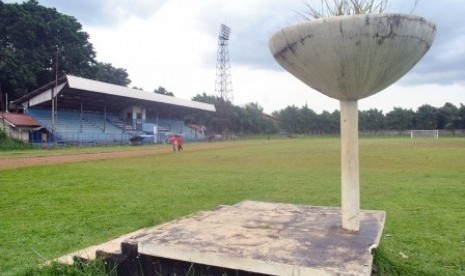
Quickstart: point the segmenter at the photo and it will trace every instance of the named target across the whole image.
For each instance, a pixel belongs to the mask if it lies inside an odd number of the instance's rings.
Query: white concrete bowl
[[[358,100],[377,93],[398,80],[412,68],[425,54],[431,46],[435,36],[436,28],[434,24],[418,16],[401,14],[363,14],[365,15],[338,16],[305,22],[285,28],[272,35],[269,42],[270,49],[274,57],[281,66],[302,81],[314,89],[330,97],[341,100]]]

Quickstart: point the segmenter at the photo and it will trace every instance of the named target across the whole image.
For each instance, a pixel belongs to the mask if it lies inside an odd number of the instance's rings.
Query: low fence
[[[51,134],[38,131],[24,131],[22,132],[7,132],[9,136],[18,139],[36,146],[47,147],[72,145],[83,146],[126,145],[131,144],[130,139],[135,135],[126,133],[120,134],[92,133],[60,132],[55,136]],[[304,134],[294,135],[285,133],[280,134],[262,135],[234,135],[232,134],[209,140],[208,137],[191,137],[187,134],[184,138],[184,141],[199,141],[230,140],[253,139],[275,139],[307,137],[339,137],[339,134],[328,134],[324,135],[314,134]],[[410,130],[399,131],[387,130],[381,131],[359,131],[359,137],[404,137],[410,139],[411,135]],[[168,143],[169,133],[158,133],[155,140],[153,136],[149,137],[144,137],[142,144],[163,143]],[[455,129],[453,130],[439,130],[439,139],[442,137],[452,137],[465,138],[465,129]]]
[[[84,133],[74,132],[58,132],[56,135],[46,132],[37,131],[26,133],[26,137],[23,141],[27,142],[28,139],[31,144],[36,146],[49,147],[60,145],[92,146],[117,145],[127,145],[129,144],[133,145],[137,143],[131,142],[131,138],[137,137],[141,138],[137,144],[168,143],[170,133],[159,132],[156,136],[143,134],[141,133],[124,133],[118,134],[112,133],[82,132]],[[200,141],[204,140],[206,138],[187,134],[183,136],[185,142]],[[29,139],[26,138],[29,134]]]
[[[49,133],[45,134],[40,132],[30,132],[29,135],[29,140],[31,144],[39,146],[56,145],[75,145],[82,146],[105,145],[125,145],[129,144],[131,136],[128,134],[116,134],[94,133],[61,132],[54,135]]]

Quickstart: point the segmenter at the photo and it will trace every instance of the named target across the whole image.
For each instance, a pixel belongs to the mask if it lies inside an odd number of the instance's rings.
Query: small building
[[[0,111],[0,121],[2,130],[6,132],[8,136],[18,139],[26,143],[30,143],[33,142],[29,139],[35,135],[31,135],[34,133],[42,132],[42,127],[41,129],[40,123],[30,116],[26,114],[4,113]]]

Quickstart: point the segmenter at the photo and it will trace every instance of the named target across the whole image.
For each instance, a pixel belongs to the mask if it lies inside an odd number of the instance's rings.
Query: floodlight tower
[[[222,24],[219,32],[218,41],[217,62],[216,71],[216,75],[215,90],[216,96],[226,101],[227,100],[233,103],[233,97],[231,76],[229,58],[228,43],[231,30],[232,29],[224,24]]]

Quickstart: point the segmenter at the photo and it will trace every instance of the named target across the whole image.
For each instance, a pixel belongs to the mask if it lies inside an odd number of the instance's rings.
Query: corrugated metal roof
[[[216,110],[214,105],[200,102],[183,99],[139,90],[117,85],[83,78],[70,75],[67,75],[57,80],[60,88],[62,84],[64,88],[60,93],[77,94],[76,91],[84,91],[118,97],[122,97],[161,104],[171,105],[179,107],[215,112]],[[55,86],[55,81],[35,90],[12,102],[16,105],[21,105],[25,107],[30,105],[33,106],[34,99],[41,98],[42,100],[37,102],[43,102],[44,98],[50,101],[50,92]]]
[[[25,114],[5,113],[0,113],[0,118],[4,119],[10,124],[14,126],[21,127],[21,126],[36,127],[41,125],[36,121],[36,120],[29,116]]]
[[[93,80],[67,75],[68,84],[70,88],[112,95],[132,98],[149,101],[197,109],[214,112],[216,111],[214,105],[193,101],[178,98],[144,91],[139,90]]]

